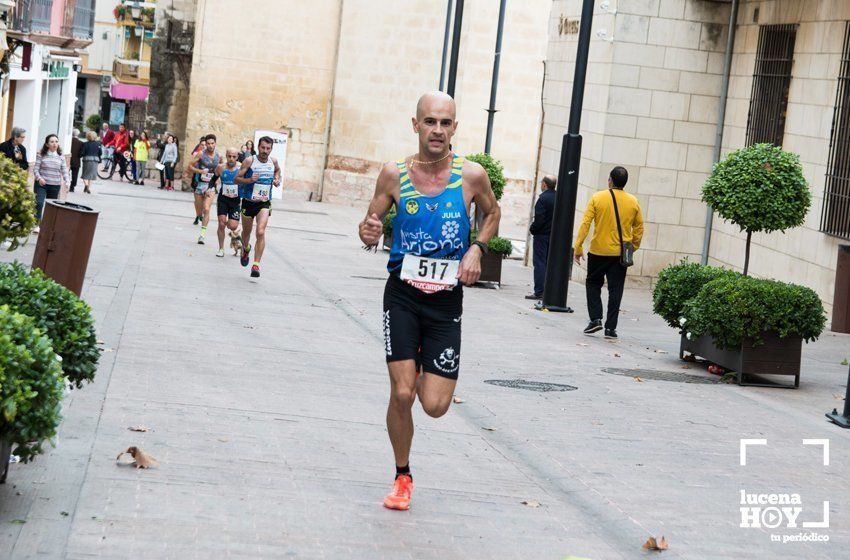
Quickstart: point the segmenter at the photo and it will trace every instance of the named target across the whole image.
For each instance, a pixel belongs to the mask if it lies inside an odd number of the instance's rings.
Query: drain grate
[[[533,381],[521,379],[507,380],[495,380],[484,380],[485,383],[498,386],[519,389],[523,389],[538,392],[561,392],[577,390],[577,387],[563,384]]]
[[[719,379],[712,378],[680,372],[674,372],[654,370],[637,369],[603,368],[602,371],[611,374],[632,377],[639,377],[646,380],[652,380],[667,381],[685,383],[708,384],[719,384]]]

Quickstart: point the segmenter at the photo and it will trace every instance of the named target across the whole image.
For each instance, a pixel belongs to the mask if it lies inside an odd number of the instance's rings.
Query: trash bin
[[[850,245],[839,245],[838,258],[835,281],[835,287],[833,305],[832,331],[842,333],[850,333]]]
[[[50,278],[77,294],[81,295],[85,275],[99,212],[86,206],[55,200],[48,200],[45,205],[32,264],[33,268],[39,268]]]

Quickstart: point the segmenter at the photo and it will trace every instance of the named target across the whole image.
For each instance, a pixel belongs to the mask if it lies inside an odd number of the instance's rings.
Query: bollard
[[[848,371],[848,381],[846,390],[843,414],[839,414],[836,408],[833,409],[832,413],[827,413],[826,417],[833,422],[841,427],[850,429],[850,371]]]
[[[31,267],[41,269],[47,277],[64,286],[79,296],[81,293],[98,216],[98,212],[86,206],[55,200],[50,200],[45,204],[43,217]]]

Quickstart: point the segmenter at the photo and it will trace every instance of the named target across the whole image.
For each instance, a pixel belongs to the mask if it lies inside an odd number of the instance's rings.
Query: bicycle
[[[101,161],[98,166],[97,172],[99,179],[108,180],[112,178],[116,171],[120,171],[120,167],[117,163],[114,157],[114,153],[110,151],[106,156],[101,158]],[[127,162],[125,169],[124,177],[132,183],[133,179],[132,168],[130,162]],[[121,176],[119,173],[119,179]]]

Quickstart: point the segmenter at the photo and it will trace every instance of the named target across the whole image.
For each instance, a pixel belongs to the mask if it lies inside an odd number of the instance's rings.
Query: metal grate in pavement
[[[563,384],[533,381],[521,379],[507,380],[495,380],[485,380],[484,382],[488,384],[515,389],[523,389],[538,392],[561,392],[577,390],[577,387]]]
[[[721,378],[713,378],[681,372],[675,372],[654,370],[638,369],[603,368],[602,371],[611,374],[632,377],[639,377],[646,380],[654,380],[686,383],[707,384],[718,384]]]

